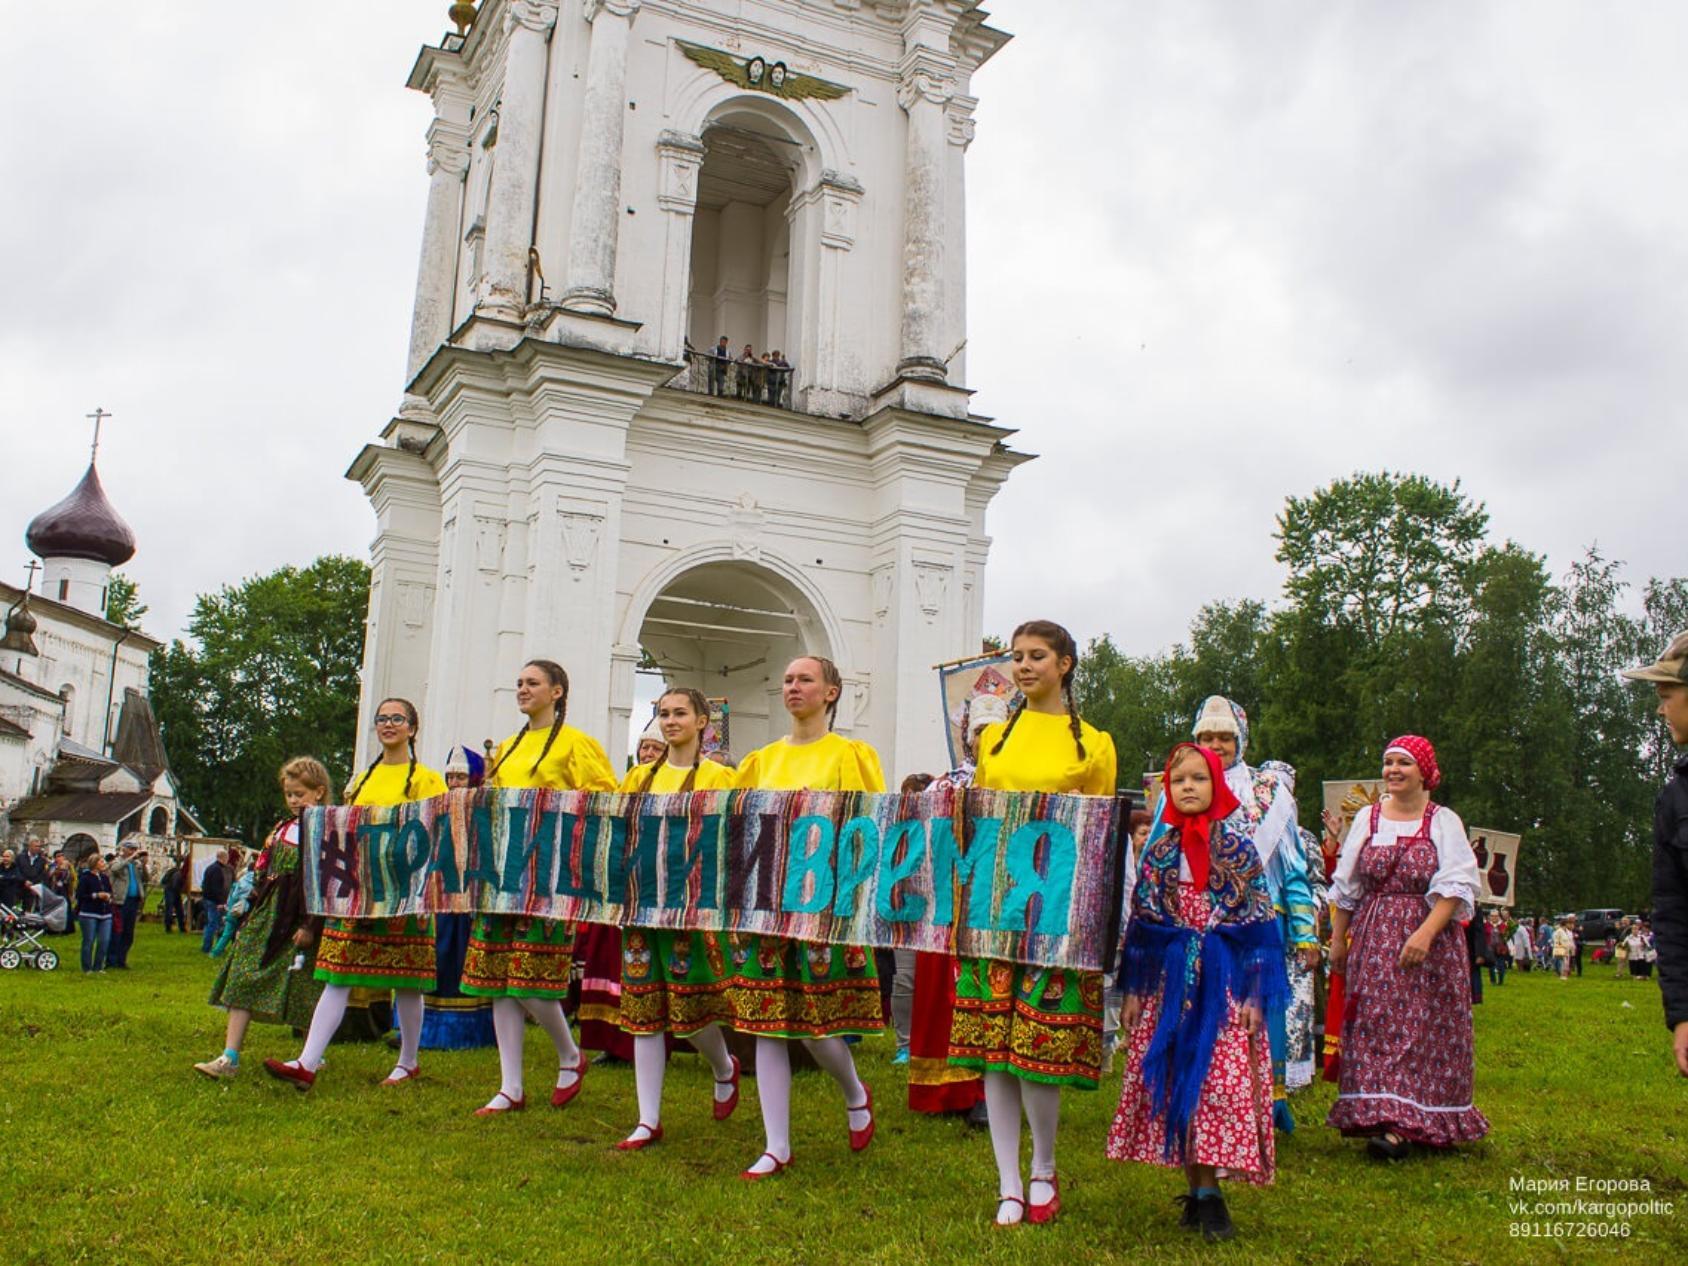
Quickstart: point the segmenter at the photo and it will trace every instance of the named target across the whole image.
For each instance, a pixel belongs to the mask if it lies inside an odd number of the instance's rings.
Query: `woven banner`
[[[576,922],[769,934],[811,941],[925,950],[1091,970],[1102,969],[1117,930],[1121,814],[1112,798],[941,789],[916,795],[819,792],[714,791],[661,796],[498,789],[465,791],[393,807],[342,807],[306,810],[302,842],[307,896],[312,913],[355,918],[480,911]]]

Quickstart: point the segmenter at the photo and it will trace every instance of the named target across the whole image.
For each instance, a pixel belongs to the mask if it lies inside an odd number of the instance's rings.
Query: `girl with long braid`
[[[1096,1090],[1101,1067],[1103,983],[1101,973],[1021,965],[997,960],[962,959],[950,1040],[950,1062],[983,1071],[990,1132],[999,1173],[998,1225],[1049,1222],[1061,1209],[1054,1151],[1062,1086]],[[1014,679],[1024,699],[1005,723],[993,723],[980,734],[973,786],[978,789],[1112,796],[1116,788],[1116,758],[1112,739],[1078,717],[1071,689],[1079,652],[1071,633],[1056,623],[1036,619],[1018,626],[1011,641]],[[1022,1109],[1032,1132],[1030,1191],[1025,1190],[1019,1171]]]
[[[501,1088],[476,1114],[487,1117],[526,1108],[523,1080],[524,1012],[551,1036],[559,1062],[551,1104],[562,1108],[579,1093],[586,1065],[561,1009],[571,974],[575,927],[570,923],[508,915],[479,914],[471,932],[460,985],[465,995],[492,997],[494,1026],[501,1064]],[[530,660],[517,675],[516,704],[526,717],[525,727],[505,740],[495,751],[487,780],[490,787],[612,792],[616,782],[607,756],[598,741],[565,723],[569,683],[563,668],[550,660]]]
[[[623,1151],[640,1150],[662,1139],[661,1104],[669,1034],[687,1038],[711,1066],[715,1080],[713,1114],[717,1121],[730,1117],[739,1099],[739,1062],[729,1054],[721,1023],[731,1023],[734,1012],[727,994],[732,984],[722,933],[651,928],[626,928],[622,934],[620,1025],[632,1035],[639,1118],[635,1129],[616,1146]],[[702,757],[702,737],[712,718],[706,698],[694,688],[671,688],[658,698],[656,719],[665,745],[654,761],[630,769],[619,789],[625,793],[666,795],[731,788],[734,771]]]
[[[265,1060],[266,1072],[305,1091],[313,1085],[328,1048],[345,1015],[353,988],[393,990],[401,1042],[397,1063],[381,1084],[386,1087],[401,1085],[417,1076],[423,1009],[422,994],[435,986],[434,928],[431,917],[408,916],[391,919],[328,919],[317,950],[315,977],[326,985],[314,1011],[303,1050],[293,1061]],[[348,805],[389,806],[446,794],[444,777],[417,761],[415,743],[421,718],[409,700],[390,698],[381,701],[375,716],[375,731],[381,750],[347,794]]]
[[[756,1073],[766,1137],[766,1150],[740,1177],[753,1181],[780,1173],[791,1164],[789,1039],[801,1039],[817,1064],[831,1074],[844,1093],[851,1150],[860,1152],[870,1144],[875,1128],[870,1090],[860,1079],[844,1036],[880,1034],[885,1026],[872,954],[861,947],[810,943],[769,936],[734,935],[727,937],[736,970],[730,995],[735,1009],[734,1028],[756,1036]],[[879,757],[871,746],[831,732],[843,682],[835,663],[819,656],[801,656],[786,667],[781,695],[792,720],[791,734],[748,754],[738,770],[735,786],[753,790],[885,791]]]

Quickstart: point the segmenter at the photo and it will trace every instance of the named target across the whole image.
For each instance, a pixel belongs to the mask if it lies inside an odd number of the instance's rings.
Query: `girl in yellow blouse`
[[[475,1114],[486,1116],[525,1109],[523,1074],[524,1010],[553,1039],[559,1066],[551,1104],[561,1108],[578,1095],[586,1067],[561,1008],[569,987],[575,927],[565,922],[485,913],[476,915],[465,958],[461,986],[465,995],[491,997],[502,1079],[500,1090]],[[528,722],[496,749],[486,784],[493,787],[612,792],[616,782],[605,751],[596,740],[565,723],[569,682],[563,668],[550,660],[531,660],[522,669],[516,682],[516,702]]]
[[[725,956],[724,935],[714,932],[631,927],[623,930],[620,1023],[633,1037],[639,1121],[633,1132],[616,1146],[622,1151],[640,1150],[663,1137],[660,1114],[667,1050],[667,1033],[687,1038],[711,1065],[715,1080],[713,1113],[716,1120],[725,1120],[738,1105],[739,1063],[729,1053],[720,1023],[732,1023],[734,1012],[728,995],[734,983]],[[661,752],[653,761],[635,766],[622,780],[621,792],[663,795],[731,788],[734,771],[702,757],[702,738],[712,716],[706,698],[694,688],[673,688],[658,698],[655,722],[665,742]]]
[[[991,1135],[999,1172],[998,1224],[1049,1222],[1061,1208],[1055,1168],[1055,1144],[1061,1086],[1097,1089],[1102,1051],[1102,981],[1100,973],[1026,966],[993,960],[962,959],[951,1033],[951,1063],[983,1071]],[[1070,687],[1077,660],[1077,645],[1065,627],[1040,619],[1017,627],[1011,644],[1014,678],[1025,700],[1006,722],[989,725],[978,739],[979,758],[972,786],[979,789],[1112,796],[1116,789],[1116,757],[1111,737],[1078,718]],[[1019,1166],[1022,1108],[1032,1133],[1031,1190],[1027,1204]]]
[[[308,1090],[345,1013],[353,988],[392,990],[402,1040],[397,1064],[381,1084],[394,1087],[417,1077],[424,992],[435,988],[434,922],[427,915],[387,919],[328,919],[321,936],[313,975],[326,986],[317,1003],[303,1050],[294,1061],[265,1060],[266,1072]],[[379,704],[373,724],[382,750],[347,794],[348,806],[390,806],[445,794],[443,776],[416,761],[415,744],[420,718],[416,707],[406,699],[388,698]]]
[[[833,1076],[844,1093],[852,1151],[864,1150],[874,1134],[871,1092],[859,1078],[844,1034],[867,1035],[882,1032],[884,1024],[873,957],[865,948],[793,941],[771,936],[739,936],[728,936],[736,969],[732,994],[736,1030],[756,1034],[756,1071],[767,1149],[741,1177],[753,1181],[781,1172],[791,1163],[789,1039],[801,1039],[817,1063]],[[735,785],[756,790],[830,790],[883,792],[884,780],[877,754],[869,744],[846,739],[830,731],[842,688],[842,677],[830,659],[804,655],[786,667],[782,698],[793,723],[790,735],[749,753],[741,764]]]

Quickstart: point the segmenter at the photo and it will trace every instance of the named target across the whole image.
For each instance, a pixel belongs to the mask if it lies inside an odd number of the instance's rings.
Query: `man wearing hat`
[[[134,940],[136,926],[148,887],[145,867],[147,856],[134,841],[120,844],[118,860],[113,864],[110,874],[115,903],[120,903],[122,928],[114,930],[107,966],[118,969],[128,970],[127,956]]]
[[[1674,1034],[1674,1055],[1680,1074],[1688,1078],[1688,757],[1677,760],[1672,775],[1656,800],[1654,827],[1654,858],[1653,933],[1667,1024]],[[1676,636],[1656,662],[1624,671],[1625,678],[1654,685],[1659,701],[1657,713],[1664,721],[1676,746],[1688,747],[1688,631]]]

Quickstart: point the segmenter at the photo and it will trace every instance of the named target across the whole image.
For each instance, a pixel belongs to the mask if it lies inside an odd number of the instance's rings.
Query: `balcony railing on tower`
[[[792,408],[792,380],[795,368],[776,351],[756,356],[748,347],[737,353],[712,350],[699,351],[689,346],[685,349],[686,367],[668,385],[678,389],[783,408]]]

